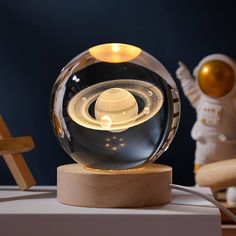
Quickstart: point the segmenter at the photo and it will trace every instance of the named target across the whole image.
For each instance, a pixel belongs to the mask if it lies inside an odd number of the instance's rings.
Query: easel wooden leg
[[[21,190],[25,190],[32,186],[36,184],[36,182],[31,172],[21,154],[2,154],[3,157],[7,165],[17,184]],[[12,136],[8,128],[1,115],[0,116],[0,139],[11,138],[12,138]]]

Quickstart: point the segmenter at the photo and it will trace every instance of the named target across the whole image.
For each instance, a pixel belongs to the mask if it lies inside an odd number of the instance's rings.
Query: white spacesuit
[[[197,115],[197,119],[193,127],[191,134],[192,138],[196,141],[195,162],[195,171],[197,171],[202,165],[213,162],[232,158],[236,158],[236,65],[234,61],[227,56],[220,54],[213,54],[202,59],[194,71],[195,80],[191,75],[188,69],[184,64],[180,62],[176,75],[180,79],[183,90],[186,96],[192,105],[196,109]]]

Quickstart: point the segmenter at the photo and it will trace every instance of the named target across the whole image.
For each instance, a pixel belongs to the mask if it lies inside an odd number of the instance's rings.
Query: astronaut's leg
[[[211,156],[214,154],[215,150],[215,145],[211,143],[207,142],[205,143],[198,141],[196,141],[195,159],[194,170],[195,174],[204,164],[209,163],[209,159],[211,159]]]

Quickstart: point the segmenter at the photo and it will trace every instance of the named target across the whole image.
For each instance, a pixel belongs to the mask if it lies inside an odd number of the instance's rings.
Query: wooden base
[[[107,207],[111,208],[126,207],[145,207],[166,204],[171,201],[171,189],[169,185],[172,181],[172,168],[168,166],[156,164],[151,164],[143,168],[127,170],[110,171],[86,169],[78,164],[70,164],[68,165],[60,166],[57,170],[57,198],[60,203],[71,205],[85,207]]]

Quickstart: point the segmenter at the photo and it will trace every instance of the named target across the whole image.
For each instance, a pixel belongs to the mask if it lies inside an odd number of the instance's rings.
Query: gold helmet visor
[[[218,98],[222,97],[226,95],[231,91],[234,86],[235,81],[235,77],[233,69],[226,63],[222,61],[218,60],[213,60],[205,63],[200,67],[197,78],[199,86],[203,93],[210,97],[214,98]]]

